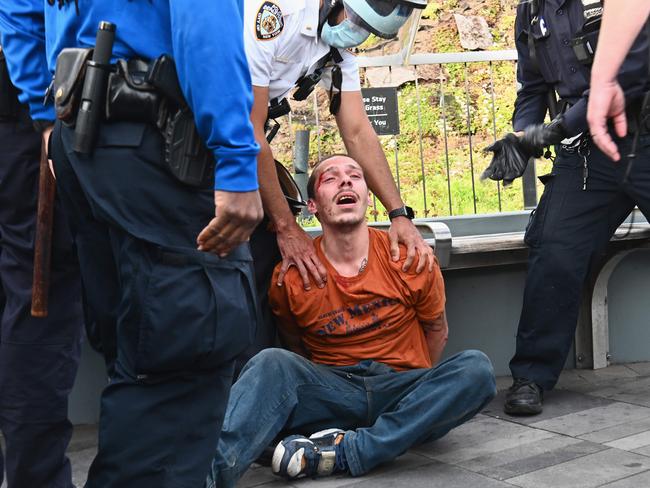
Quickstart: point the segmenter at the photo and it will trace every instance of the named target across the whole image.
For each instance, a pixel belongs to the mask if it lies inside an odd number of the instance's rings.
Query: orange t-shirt
[[[413,265],[407,273],[401,270],[405,257],[405,248],[401,248],[401,259],[395,263],[391,260],[388,233],[369,228],[370,237],[367,268],[355,277],[341,277],[328,261],[321,249],[321,237],[316,238],[314,243],[318,256],[327,269],[327,285],[321,289],[313,285],[310,291],[304,290],[301,278],[295,266],[289,269],[282,287],[276,285],[280,264],[275,269],[269,296],[272,310],[278,319],[278,326],[288,334],[300,337],[312,360],[317,363],[340,366],[351,365],[366,359],[378,361],[400,370],[432,367],[421,321],[436,320],[444,310],[445,300],[444,283],[437,261],[433,272],[425,270],[417,274]]]

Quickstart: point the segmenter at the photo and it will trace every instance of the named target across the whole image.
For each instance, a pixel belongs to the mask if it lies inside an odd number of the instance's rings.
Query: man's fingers
[[[407,249],[407,253],[405,261],[402,268],[403,271],[408,271],[413,263],[416,255],[416,249],[414,245],[409,245]]]
[[[423,250],[419,248],[417,249],[418,255],[418,260],[416,268],[416,273],[420,274],[419,273],[423,270],[426,265],[427,259],[427,254],[426,250]]]
[[[311,284],[309,278],[309,273],[307,269],[303,263],[299,261],[295,263],[295,264],[299,272],[301,278],[303,282],[303,286],[306,291],[310,290],[311,288]]]
[[[625,112],[615,115],[612,119],[616,135],[621,138],[627,136],[627,121]]]
[[[280,272],[279,272],[276,284],[278,286],[282,286],[283,284],[286,273],[291,265],[291,263],[284,261],[283,261],[282,265],[280,268]]]
[[[433,272],[435,267],[435,255],[432,249],[431,252],[427,257],[429,272]]]
[[[603,133],[592,135],[592,138],[594,142],[603,153],[608,157],[614,161],[618,161],[620,157],[617,146],[616,145],[610,136],[608,132],[603,132]]]
[[[400,253],[398,241],[396,234],[395,236],[391,235],[390,237],[389,235],[390,241],[390,250],[391,258],[394,262],[399,260]]]
[[[324,285],[324,281],[323,277],[320,272],[320,271],[312,259],[310,258],[305,260],[303,264],[306,268],[309,274],[313,277],[316,284],[321,289]]]

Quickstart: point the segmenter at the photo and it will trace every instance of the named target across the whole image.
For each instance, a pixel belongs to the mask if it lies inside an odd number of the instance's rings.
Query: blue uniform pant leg
[[[57,175],[57,185],[71,219],[82,263],[95,264],[83,278],[90,317],[104,316],[108,336],[114,335],[116,353],[109,383],[102,393],[97,456],[91,465],[86,486],[90,488],[194,488],[204,484],[217,443],[232,381],[233,359],[249,342],[254,328],[254,303],[251,289],[241,284],[253,282],[249,251],[243,245],[224,260],[196,250],[196,236],[214,215],[213,190],[193,188],[175,181],[162,161],[162,138],[156,129],[145,124],[121,123],[101,125],[92,157],[81,156],[71,151],[72,131],[57,124],[53,133],[52,153]],[[242,312],[233,316],[233,308]]]
[[[268,297],[274,266],[281,261],[281,256],[277,242],[277,234],[268,229],[269,221],[265,218],[256,228],[251,236],[250,242],[255,274],[258,308],[258,321],[256,335],[253,342],[237,359],[235,377],[238,377],[241,370],[250,359],[263,349],[277,346],[277,329],[274,316],[271,311]]]
[[[83,324],[79,272],[71,238],[58,199],[55,204],[51,275],[48,318],[35,318],[30,315],[33,266],[33,256],[41,135],[35,132],[27,119],[14,122],[0,122],[0,216],[0,285],[7,297],[0,321],[0,427],[6,443],[5,467],[8,487],[72,487],[70,463],[65,454],[73,429],[67,417],[68,397],[73,385],[80,357],[80,347]]]
[[[440,438],[452,429],[472,418],[496,395],[496,389],[493,368],[488,358],[481,351],[468,350],[455,355],[431,369],[420,369],[403,372],[394,372],[371,379],[368,394],[372,410],[377,413],[370,426],[347,431],[342,443],[352,476],[363,475],[380,464],[394,459],[413,446]]]
[[[538,206],[531,218],[524,238],[529,247],[528,267],[522,309],[517,332],[516,351],[510,362],[512,376],[533,380],[545,390],[553,388],[564,365],[574,337],[582,293],[589,269],[602,259],[612,234],[633,208],[634,203],[620,188],[621,166],[613,163],[592,145],[588,159],[589,176],[587,182],[587,190],[583,190],[583,158],[560,149]]]
[[[217,450],[206,486],[210,488],[234,488],[237,482],[249,467],[281,432],[309,435],[319,430],[335,427],[350,428],[366,422],[367,404],[365,389],[349,375],[335,368],[317,364],[287,350],[270,347],[260,352],[248,362],[233,386]]]
[[[623,184],[624,190],[637,205],[644,215],[650,222],[650,135],[646,134],[639,136],[636,152],[637,156],[633,160],[625,159],[623,165],[619,163],[625,171],[629,163],[631,166],[628,178]],[[631,151],[629,140],[625,140],[620,143],[621,154],[626,155]]]

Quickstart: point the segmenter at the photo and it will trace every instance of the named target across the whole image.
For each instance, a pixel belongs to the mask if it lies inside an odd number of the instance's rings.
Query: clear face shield
[[[357,23],[353,22],[352,19],[354,14],[341,3],[334,7],[327,17],[327,21],[323,24],[320,36],[325,43],[336,48],[345,49],[357,46],[361,44],[370,36],[370,32]],[[341,15],[344,17],[342,21],[337,22]]]

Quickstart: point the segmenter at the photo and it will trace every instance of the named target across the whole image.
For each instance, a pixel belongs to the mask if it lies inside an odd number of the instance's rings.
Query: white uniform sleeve
[[[340,50],[343,60],[339,65],[342,73],[342,91],[360,91],[361,88],[359,72],[359,68],[355,56],[346,50]],[[326,69],[323,74],[320,84],[324,89],[329,90],[331,85],[331,69]]]
[[[268,87],[272,76],[272,69],[276,51],[278,44],[278,40],[282,40],[283,35],[270,39],[258,39],[256,32],[256,21],[259,5],[253,6],[258,2],[246,1],[245,5],[244,28],[244,44],[251,77],[252,85],[262,87]]]

